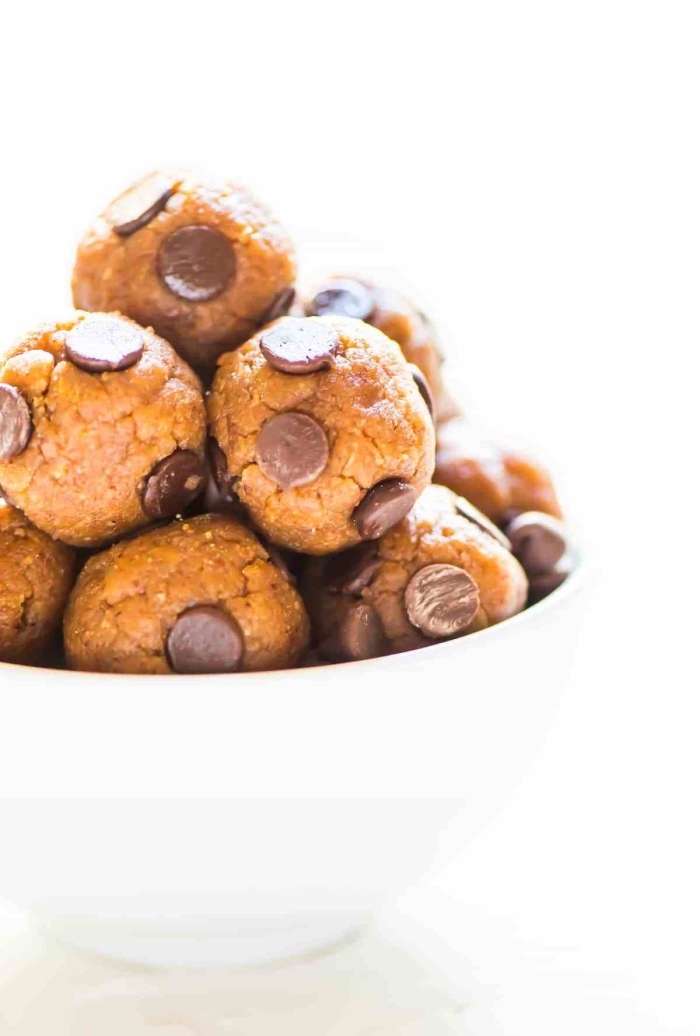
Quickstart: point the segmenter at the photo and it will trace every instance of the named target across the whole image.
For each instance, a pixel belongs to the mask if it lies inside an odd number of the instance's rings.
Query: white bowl
[[[259,963],[319,948],[364,925],[385,899],[419,878],[445,844],[451,820],[459,819],[461,838],[474,832],[497,811],[532,758],[552,718],[573,654],[585,594],[578,593],[584,575],[580,564],[568,581],[547,600],[495,628],[413,653],[360,663],[285,672],[203,677],[110,676],[32,669],[0,664],[0,895],[29,909],[42,927],[75,946],[140,963],[171,965]]]

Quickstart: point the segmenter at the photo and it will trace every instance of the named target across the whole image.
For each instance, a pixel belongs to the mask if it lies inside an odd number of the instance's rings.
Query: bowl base
[[[256,966],[286,961],[292,958],[329,951],[355,937],[370,923],[370,916],[353,914],[315,918],[313,922],[293,924],[286,928],[237,930],[234,921],[228,931],[218,925],[216,931],[180,932],[165,932],[138,930],[111,924],[107,925],[61,921],[34,913],[32,919],[35,928],[40,934],[69,948],[116,961],[155,968],[199,968]]]

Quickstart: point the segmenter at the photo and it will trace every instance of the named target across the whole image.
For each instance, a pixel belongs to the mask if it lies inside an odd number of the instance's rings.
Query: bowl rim
[[[577,592],[589,573],[589,563],[578,544],[569,552],[574,566],[565,581],[547,597],[505,620],[468,636],[458,637],[416,649],[425,660],[454,649],[455,644],[483,644],[486,638],[493,639],[503,636],[505,631],[512,630],[536,619],[552,609],[560,606]],[[350,668],[353,672],[385,662],[387,658],[402,658],[414,655],[414,650],[397,655],[363,660],[287,669],[253,671],[231,674],[201,674],[196,677],[197,682],[206,681],[207,686],[220,686],[234,679],[235,683],[257,681],[280,683],[289,678],[289,673],[303,674],[310,680],[317,680]],[[83,686],[96,680],[127,681],[133,684],[148,681],[154,688],[163,687],[165,683],[183,683],[182,674],[134,674],[84,671],[0,662],[0,676],[7,671],[25,679],[31,676],[38,677],[42,674],[49,680],[57,676],[77,681]]]

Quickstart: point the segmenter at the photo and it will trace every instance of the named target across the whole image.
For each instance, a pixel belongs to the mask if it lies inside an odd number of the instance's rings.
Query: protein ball
[[[89,229],[79,244],[73,276],[74,305],[84,310],[118,310],[162,334],[203,377],[212,376],[218,356],[247,340],[259,326],[287,312],[294,298],[295,258],[291,239],[271,211],[244,186],[213,178],[203,179],[190,172],[158,170],[140,180],[115,199]]]
[[[444,487],[432,485],[422,495],[410,513],[380,539],[334,556],[309,560],[302,584],[322,656],[332,661],[351,660],[411,649],[480,630],[515,615],[524,608],[529,587],[523,569],[508,548],[506,539],[489,521]]]
[[[20,512],[0,497],[0,661],[41,665],[43,651],[49,647],[60,627],[64,607],[73,583],[76,557],[73,550],[55,541],[32,525]]]
[[[166,341],[119,314],[76,314],[70,319],[31,331],[0,356],[0,482],[9,498],[38,527],[55,538],[74,546],[97,547],[150,522],[180,513],[205,488],[206,468],[203,462],[206,423],[203,393],[197,377]]]
[[[347,317],[280,319],[235,352],[223,356],[208,401],[212,432],[225,458],[229,485],[234,489],[256,525],[276,544],[300,552],[319,555],[343,549],[366,539],[376,539],[408,512],[430,480],[434,464],[434,431],[429,412],[398,346],[375,328]]]
[[[65,620],[65,642],[69,664],[76,669],[105,672],[169,674],[229,673],[292,667],[308,648],[309,622],[300,595],[257,537],[238,520],[220,515],[206,515],[150,530],[88,560],[70,598]]]

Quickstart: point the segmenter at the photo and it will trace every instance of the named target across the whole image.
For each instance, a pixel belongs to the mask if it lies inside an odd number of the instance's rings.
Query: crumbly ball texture
[[[68,660],[73,669],[106,672],[167,674],[173,672],[168,653],[168,638],[181,616],[197,608],[215,609],[238,624],[243,646],[240,670],[247,671],[293,667],[308,645],[308,620],[302,599],[255,535],[240,522],[223,516],[207,515],[148,531],[90,559],[78,579],[65,616],[65,641]]]
[[[349,552],[344,558],[309,559],[304,576],[303,589],[317,639],[322,643],[334,633],[344,616],[360,602],[371,607],[379,618],[389,653],[420,647],[439,639],[417,628],[410,619],[407,606],[409,585],[415,575],[430,566],[454,566],[469,575],[478,592],[473,618],[465,632],[470,633],[502,621],[521,611],[525,606],[528,587],[526,575],[517,560],[500,542],[474,522],[457,513],[457,497],[443,486],[431,485],[423,494],[409,515],[374,544],[375,552],[360,556],[368,544]]]
[[[400,346],[407,361],[415,365],[423,373],[434,399],[436,421],[446,420],[454,414],[454,403],[445,392],[441,371],[443,359],[435,330],[427,317],[406,297],[395,291],[376,284],[369,280],[334,274],[313,286],[306,296],[304,306],[306,314],[323,316],[332,313],[357,317],[375,326]]]
[[[69,548],[55,541],[30,524],[20,512],[0,497],[0,661],[39,665],[43,661],[39,653],[46,648],[60,627],[64,607],[73,583],[75,567],[75,553]]]
[[[293,245],[287,233],[267,207],[243,186],[213,179],[204,180],[191,173],[156,171],[127,190],[93,224],[79,244],[73,275],[73,298],[77,308],[94,311],[118,310],[162,334],[203,377],[212,375],[218,356],[247,340],[271,316],[285,312],[292,300],[296,268]]]
[[[372,487],[386,480],[405,480],[418,496],[430,481],[434,465],[434,429],[430,415],[398,346],[379,331],[356,319],[332,317],[294,321],[286,317],[273,327],[300,325],[303,333],[310,329],[319,339],[324,332],[337,335],[337,350],[329,367],[306,374],[283,373],[270,364],[261,350],[261,333],[236,351],[222,357],[208,402],[213,434],[225,455],[232,484],[256,525],[276,544],[304,553],[319,555],[346,549],[362,539],[352,515]],[[317,451],[319,473],[305,484],[283,488],[260,466],[259,439],[267,421],[289,411],[303,416],[302,421],[316,423],[327,443],[327,456],[322,456],[318,441],[296,451],[301,458]]]
[[[463,496],[492,520],[502,525],[515,514],[526,511],[537,511],[561,518],[562,512],[550,474],[539,462],[523,453],[498,444],[484,437],[467,422],[456,420],[441,426],[438,433],[438,445],[434,481],[449,488],[459,495]]]
[[[0,483],[6,495],[36,525],[53,537],[74,546],[95,547],[147,524],[154,517],[143,510],[144,487],[155,466],[178,451],[202,453],[207,429],[203,396],[199,379],[164,340],[119,315],[99,316],[99,320],[117,321],[116,326],[143,343],[139,359],[126,369],[94,374],[77,366],[66,351],[71,331],[85,322],[98,319],[92,314],[78,313],[63,322],[44,326],[24,336],[0,357],[0,383],[17,391],[31,412],[31,436],[25,448],[0,464]]]

